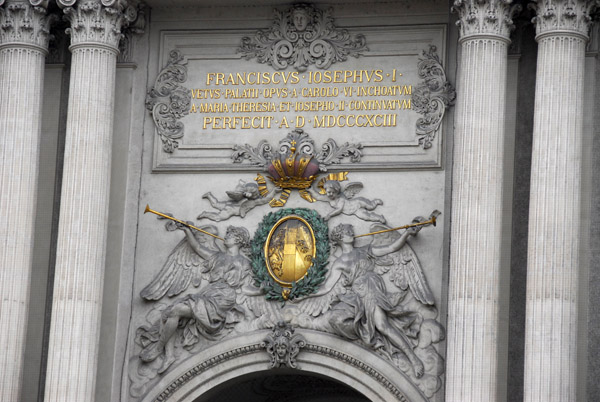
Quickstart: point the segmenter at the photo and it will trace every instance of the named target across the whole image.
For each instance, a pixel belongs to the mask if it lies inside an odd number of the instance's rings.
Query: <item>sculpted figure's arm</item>
[[[421,227],[413,227],[406,230],[398,239],[386,246],[372,247],[371,250],[372,255],[376,257],[381,257],[399,250],[404,246],[406,242],[409,237],[414,236],[420,231]]]
[[[207,259],[213,255],[214,251],[210,250],[199,243],[194,235],[190,229],[182,225],[181,228],[186,235],[188,243],[197,254],[204,259]]]
[[[326,215],[324,219],[327,221],[328,220],[333,217],[338,215],[343,212],[344,206],[345,205],[344,201],[340,200],[339,199],[333,210]]]
[[[311,297],[315,297],[322,296],[330,292],[340,279],[342,273],[343,267],[339,264],[334,263],[331,269],[331,273],[327,279],[323,284],[319,290],[319,291],[312,294],[306,296],[306,298]]]

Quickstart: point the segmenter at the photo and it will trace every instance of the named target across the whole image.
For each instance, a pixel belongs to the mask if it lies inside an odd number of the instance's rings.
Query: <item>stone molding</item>
[[[173,395],[186,384],[203,373],[225,362],[245,356],[263,352],[265,350],[264,345],[264,341],[260,343],[254,343],[229,350],[212,357],[194,366],[177,377],[166,385],[161,393],[151,400],[154,402],[164,402],[170,400]],[[370,377],[383,386],[395,397],[398,402],[408,402],[409,400],[402,390],[401,390],[381,372],[373,366],[343,352],[324,345],[320,345],[307,342],[304,347],[306,351],[311,353],[329,357],[351,366],[359,370]]]
[[[482,36],[491,36],[495,37],[499,40],[509,41],[510,32],[514,29],[513,16],[517,13],[521,11],[522,7],[518,4],[512,6],[512,0],[455,0],[451,10],[459,15],[459,19],[456,24],[458,25],[461,41],[465,40],[473,36],[477,37]]]
[[[123,36],[122,29],[137,19],[137,2],[128,2],[124,0],[89,0],[85,1],[71,0],[57,0],[58,5],[62,8],[66,19],[72,24],[66,31],[71,37],[71,44],[70,49],[83,46],[106,47],[118,54],[119,48],[119,42]]]
[[[544,36],[550,34],[554,35],[558,34],[579,36],[583,39],[587,41],[589,37],[589,32],[592,22],[591,13],[597,8],[600,3],[598,0],[532,0],[535,1],[527,6],[535,11],[536,15],[532,20],[536,27],[536,40],[540,40]]]
[[[28,47],[32,47],[39,51],[46,53],[48,48],[50,24],[58,18],[54,15],[47,15],[48,0],[7,0],[0,0],[0,48],[9,46]]]

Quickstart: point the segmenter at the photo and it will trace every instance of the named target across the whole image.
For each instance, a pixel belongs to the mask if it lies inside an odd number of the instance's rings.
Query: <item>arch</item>
[[[397,369],[388,362],[368,349],[330,334],[308,330],[296,330],[305,337],[306,345],[297,357],[298,369],[308,374],[312,373],[348,384],[353,388],[374,402],[388,402],[392,401],[411,402],[427,402],[427,398]],[[184,361],[152,387],[143,399],[143,402],[192,401],[222,383],[244,375],[269,369],[270,357],[266,352],[262,342],[271,331],[265,330],[229,339],[208,348]]]

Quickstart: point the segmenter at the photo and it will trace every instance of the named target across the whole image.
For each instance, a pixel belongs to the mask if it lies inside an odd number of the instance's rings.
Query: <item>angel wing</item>
[[[383,257],[376,258],[375,262],[379,267],[380,273],[389,272],[389,278],[392,283],[402,290],[410,290],[416,300],[426,305],[434,305],[435,301],[427,280],[425,276],[420,262],[416,254],[412,248],[407,242],[400,250]],[[374,246],[390,244],[400,236],[399,232],[394,231],[376,235],[372,245]],[[371,226],[371,231],[377,231],[389,228],[384,225],[376,224]]]
[[[171,253],[162,268],[150,283],[141,291],[140,296],[147,300],[160,300],[165,294],[170,297],[178,295],[187,289],[191,282],[195,288],[201,284],[202,277],[201,277],[204,260],[195,252],[189,244],[185,237],[177,245]],[[213,238],[199,232],[195,233],[196,239],[206,247],[215,251],[221,251],[216,245]],[[216,226],[209,225],[201,228],[216,234]]]
[[[233,190],[231,191],[226,191],[226,193],[231,200],[236,201],[240,201],[244,199],[245,198],[243,190]]]
[[[268,301],[265,298],[263,294],[258,296],[247,296],[243,299],[246,303],[247,308],[253,313],[256,318],[258,318],[266,316],[270,317],[273,322],[276,322],[284,318],[282,316],[282,311],[279,303]],[[240,301],[237,302],[240,304]]]
[[[346,185],[343,190],[344,195],[347,199],[351,199],[352,198],[362,190],[364,186],[361,182],[351,182]]]
[[[329,292],[321,296],[308,297],[304,299],[297,301],[298,308],[303,312],[313,317],[317,317],[323,314],[330,309],[332,302],[337,299],[338,295],[346,293],[346,282],[340,272],[340,276],[339,277]],[[329,265],[330,267],[335,257],[334,256],[330,256]]]
[[[317,317],[323,314],[329,310],[333,301],[336,300],[338,295],[346,293],[346,289],[341,278],[331,291],[324,295],[305,299],[298,302],[298,306],[301,311],[313,317]]]

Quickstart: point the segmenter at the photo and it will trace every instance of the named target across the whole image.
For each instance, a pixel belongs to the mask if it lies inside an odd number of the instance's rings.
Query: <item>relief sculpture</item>
[[[242,220],[252,213],[263,220],[255,227],[227,226],[223,239],[217,235],[219,228],[212,225],[197,226],[147,208],[167,221],[168,231],[183,233],[183,237],[139,294],[147,313],[143,322],[138,323],[135,335],[135,345],[129,371],[131,396],[142,397],[151,384],[189,358],[222,340],[269,328],[273,332],[263,340],[262,349],[271,356],[271,368],[284,367],[301,369],[295,362],[306,343],[301,331],[308,329],[335,336],[347,342],[357,343],[393,365],[429,398],[441,388],[444,360],[436,346],[444,339],[445,331],[439,320],[435,297],[420,261],[410,242],[419,242],[421,250],[428,245],[418,235],[423,228],[435,225],[439,212],[435,210],[429,218],[416,217],[409,225],[393,228],[385,226],[386,217],[373,211],[384,201],[354,196],[366,186],[359,182],[339,183],[348,179],[347,172],[322,173],[324,169],[317,169],[311,175],[312,190],[317,200],[330,204],[331,209],[320,203],[312,204],[307,196],[295,201],[319,206],[324,215],[311,208],[278,208],[268,201],[273,195],[278,182],[283,188],[290,183],[274,180],[270,184],[259,173],[255,181],[241,181],[227,194],[230,200],[220,201],[208,192],[206,196],[216,211],[203,211],[197,219],[220,222],[234,218]],[[280,143],[284,158],[296,154],[315,156],[312,141],[302,131],[293,133]],[[358,236],[351,221],[373,222],[368,233]],[[278,156],[267,155],[261,163],[267,172],[272,160],[280,160]]]
[[[297,71],[304,71],[312,64],[324,70],[336,62],[345,61],[349,55],[357,57],[367,50],[365,37],[361,35],[352,35],[346,30],[335,27],[331,16],[332,10],[323,11],[306,4],[298,4],[284,12],[275,10],[276,17],[271,29],[258,31],[253,38],[249,37],[243,37],[241,46],[238,50],[245,58],[250,59],[256,57],[259,63],[267,63],[277,70],[282,70],[292,65]]]

